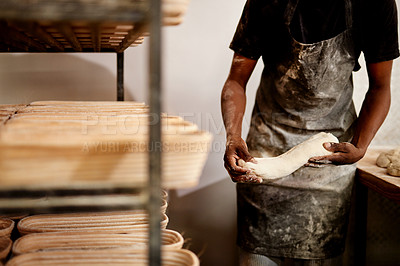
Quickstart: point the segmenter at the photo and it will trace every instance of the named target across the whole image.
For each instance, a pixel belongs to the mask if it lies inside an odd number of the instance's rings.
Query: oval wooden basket
[[[169,194],[168,196],[168,191],[164,189],[162,189],[161,192],[161,198],[167,201],[168,203],[168,198]]]
[[[0,237],[0,262],[7,258],[8,255],[11,249],[12,243],[11,239],[7,237]]]
[[[109,265],[123,265],[148,266],[147,251],[140,251],[129,249],[114,249],[105,251],[103,250],[77,251],[48,251],[29,253],[23,254],[12,258],[5,266],[16,266],[51,265],[57,266],[62,265],[94,265],[98,266]],[[162,255],[162,266],[200,266],[199,260],[195,254],[188,250],[180,249],[178,250],[163,250]]]
[[[13,213],[11,214],[2,214],[1,213],[0,218],[7,218],[13,220],[19,220],[23,218],[28,216],[30,214],[26,213]]]
[[[8,218],[0,218],[0,237],[10,237],[12,231],[14,227],[15,223],[14,221]]]
[[[148,215],[145,211],[139,210],[132,211],[99,212],[89,213],[56,214],[48,214],[29,216],[21,219],[17,226],[21,235],[32,233],[53,232],[81,232],[114,233],[129,233],[134,232],[139,229],[146,229],[149,227],[148,220]],[[165,214],[162,214],[161,228],[165,229],[169,220]]]
[[[207,158],[213,138],[212,134],[200,130],[196,124],[186,121],[181,117],[162,114],[160,119],[163,141],[149,148],[148,143],[149,125],[153,119],[149,112],[148,107],[142,103],[90,102],[64,102],[50,101],[33,103],[26,107],[19,109],[17,113],[10,118],[0,131],[0,169],[1,175],[0,180],[3,187],[15,187],[45,184],[49,187],[68,187],[71,183],[88,185],[92,183],[120,185],[127,184],[137,186],[147,185],[148,167],[148,149],[162,149],[162,188],[187,188],[197,185]],[[57,179],[54,179],[54,172],[50,169],[57,169]],[[45,167],[41,162],[46,161]],[[187,0],[173,0],[178,2]]]
[[[167,199],[162,198],[161,200],[162,202],[161,208],[160,209],[162,214],[165,214],[168,206],[168,202]]]
[[[64,232],[36,233],[26,235],[16,240],[13,246],[13,255],[19,255],[25,253],[30,253],[39,251],[84,250],[114,249],[118,248],[147,249],[148,245],[148,230],[136,230],[138,231],[127,234],[111,234]],[[183,245],[184,240],[181,234],[173,230],[165,229],[162,232],[162,243],[163,249],[169,250],[174,249],[181,249]]]

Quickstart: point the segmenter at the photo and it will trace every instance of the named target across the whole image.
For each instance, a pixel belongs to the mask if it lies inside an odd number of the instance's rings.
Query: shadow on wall
[[[76,55],[68,54],[0,54],[0,104],[27,103],[37,100],[116,100],[116,75],[103,66],[86,60]],[[126,89],[125,94],[125,98],[132,99],[132,95],[126,95],[130,92]]]

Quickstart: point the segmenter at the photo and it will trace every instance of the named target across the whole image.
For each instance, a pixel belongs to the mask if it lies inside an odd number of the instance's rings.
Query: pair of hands
[[[239,136],[237,137],[229,137],[227,141],[225,154],[224,157],[224,165],[230,176],[233,182],[243,182],[258,183],[257,179],[249,170],[238,165],[239,158],[247,162],[255,162],[254,158],[250,154],[244,140]],[[338,165],[355,163],[363,157],[365,153],[365,150],[358,148],[352,144],[347,142],[339,143],[328,143],[324,143],[324,148],[329,151],[333,152],[331,155],[321,156],[311,158],[305,166],[315,167],[319,167],[324,164],[334,164]]]

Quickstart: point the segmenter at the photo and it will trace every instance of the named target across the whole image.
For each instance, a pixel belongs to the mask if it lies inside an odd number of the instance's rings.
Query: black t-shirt
[[[293,19],[290,25],[290,30],[293,38],[303,43],[313,43],[334,37],[346,29],[345,4],[344,0],[299,0]]]
[[[230,46],[232,50],[248,58],[258,59],[261,55],[265,64],[272,64],[285,58],[290,45],[290,37],[304,43],[313,43],[333,37],[346,29],[345,8],[344,0],[299,0],[290,27],[290,34],[287,30],[284,20],[284,13],[289,0],[247,0],[243,13]],[[353,14],[353,25],[355,36],[356,54],[363,52],[367,63],[375,63],[394,59],[399,57],[397,23],[397,10],[395,0],[353,0],[352,6]]]

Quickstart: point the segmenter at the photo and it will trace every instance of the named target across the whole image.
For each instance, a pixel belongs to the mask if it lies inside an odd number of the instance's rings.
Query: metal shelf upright
[[[160,0],[119,0],[115,1],[71,0],[1,0],[0,5],[0,52],[12,53],[17,52],[39,53],[68,52],[115,52],[117,56],[117,101],[124,101],[123,77],[124,73],[124,51],[133,44],[141,42],[140,37],[150,31],[149,70],[149,111],[152,116],[161,117],[161,31],[162,17]],[[72,187],[59,190],[47,190],[31,188],[20,188],[13,191],[1,191],[0,202],[14,198],[14,204],[7,211],[24,209],[24,206],[36,212],[43,212],[54,210],[59,210],[69,206],[75,206],[77,210],[85,210],[91,207],[100,210],[107,197],[107,193],[116,189],[123,193],[132,188],[97,187],[93,189],[78,187]],[[160,228],[161,216],[160,210],[161,200],[161,128],[160,123],[150,123],[148,147],[149,165],[148,171],[149,175],[144,202],[135,198],[122,196],[114,199],[115,209],[126,209],[128,201],[133,200],[132,208],[145,207],[149,213],[150,228],[149,233],[149,266],[161,265],[161,232]],[[38,205],[25,205],[31,198],[24,200],[27,195],[40,197],[46,194],[53,193],[54,199]],[[86,196],[69,199],[82,191],[89,192],[90,201]],[[102,191],[101,195],[97,195],[95,191]]]

